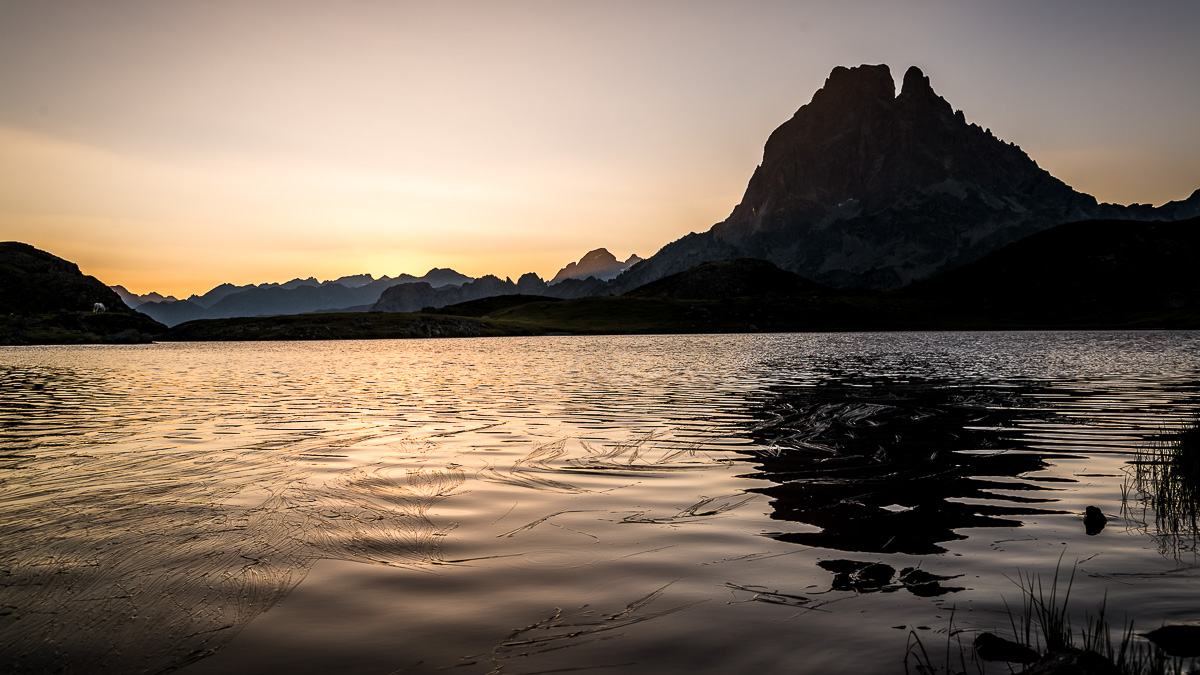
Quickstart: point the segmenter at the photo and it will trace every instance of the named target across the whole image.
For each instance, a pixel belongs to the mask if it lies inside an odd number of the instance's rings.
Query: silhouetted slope
[[[971,316],[1003,324],[1022,323],[1047,326],[1076,325],[1132,325],[1141,319],[1157,317],[1158,326],[1169,326],[1173,320],[1186,323],[1188,315],[1194,321],[1200,314],[1200,217],[1178,222],[1141,222],[1121,220],[1095,220],[1065,224],[1008,245],[978,261],[902,290],[901,296],[933,304],[946,316]]]
[[[894,288],[974,260],[1006,244],[1058,224],[1091,218],[1175,219],[1200,214],[1200,192],[1159,209],[1098,204],[1094,198],[1074,190],[1036,165],[1021,149],[966,121],[965,116],[933,91],[927,77],[915,66],[906,72],[899,96],[887,65],[834,68],[822,89],[767,139],[762,164],[753,173],[743,197],[727,219],[706,232],[688,235],[670,244],[614,281],[613,290],[619,293],[711,260],[745,257],[770,260],[782,268],[828,285]]]
[[[543,295],[562,299],[575,298],[607,294],[607,284],[594,278],[584,279],[567,279],[555,284],[549,284],[533,273],[526,273],[516,282],[491,275],[486,275],[469,283],[458,286],[435,288],[426,283],[404,284],[394,286],[384,291],[372,308],[373,311],[400,312],[415,312],[430,308],[434,309],[491,297],[518,295]]]
[[[372,312],[365,313],[310,314],[199,320],[174,326],[161,338],[165,341],[315,340],[348,339],[387,339],[485,337],[538,334],[536,329],[510,323],[456,316],[438,316],[421,314]]]
[[[94,277],[83,275],[76,264],[21,242],[2,242],[0,249],[0,344],[28,344],[94,342],[142,342],[165,330],[164,326],[126,306],[116,293]],[[95,303],[104,304],[106,312],[93,313]]]
[[[560,302],[562,299],[549,296],[517,294],[518,295],[509,295],[493,296],[437,308],[424,308],[424,313],[472,317],[485,317],[497,311],[530,303],[537,303]]]
[[[732,259],[705,263],[690,269],[650,283],[624,294],[631,297],[658,297],[682,300],[709,300],[748,297],[793,297],[831,290],[826,287],[784,270],[765,260],[749,259]]]
[[[0,286],[5,290],[0,296],[0,312],[7,313],[28,314],[63,310],[68,311],[91,311],[95,302],[103,303],[110,311],[123,312],[131,311],[115,292],[93,277],[83,275],[76,264],[21,242],[2,242],[0,246]]]
[[[189,300],[180,300],[171,302],[150,302],[139,305],[138,310],[148,315],[167,326],[171,326],[188,321],[207,317],[207,309]]]

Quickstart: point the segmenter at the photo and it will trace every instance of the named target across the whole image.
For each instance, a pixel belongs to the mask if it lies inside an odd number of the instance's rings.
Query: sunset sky
[[[1185,198],[1200,185],[1200,2],[1034,1],[855,2],[650,0],[457,2],[255,0],[95,1],[0,0],[0,240],[21,240],[78,263],[84,272],[135,291],[188,296],[226,281],[241,284],[314,276],[422,274],[433,266],[513,277],[532,270],[545,278],[594,247],[647,256],[674,239],[722,220],[738,202],[770,132],[807,102],[834,66],[887,62],[898,81],[909,64],[921,66],[940,95],[1000,138],[1016,143],[1053,174],[1102,201],[1155,203]]]

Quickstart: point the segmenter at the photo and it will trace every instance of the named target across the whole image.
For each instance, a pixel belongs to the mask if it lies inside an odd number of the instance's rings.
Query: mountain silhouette
[[[155,292],[144,294],[135,294],[129,291],[123,285],[114,285],[109,287],[116,293],[129,308],[135,308],[139,305],[149,302],[174,302],[178,300],[173,296],[163,296],[162,294]]]
[[[754,259],[729,259],[706,263],[650,283],[624,294],[628,297],[653,297],[680,300],[708,300],[738,298],[756,298],[795,297],[823,293],[831,289],[781,269],[769,261]]]
[[[1017,146],[1003,141],[968,120],[933,90],[928,77],[917,67],[907,69],[899,95],[887,65],[865,65],[854,68],[836,67],[812,99],[772,133],[766,143],[762,163],[753,173],[742,199],[726,220],[705,232],[686,235],[615,280],[613,290],[620,293],[708,261],[735,258],[762,258],[816,282],[842,287],[895,288],[980,258],[1011,242],[1062,223],[1098,218],[1175,220],[1200,215],[1200,189],[1187,200],[1159,207],[1101,204],[1049,174]]]
[[[21,242],[0,242],[0,333],[0,344],[30,344],[98,342],[145,342],[164,332],[167,327],[129,308],[117,293],[92,276],[84,275],[76,264]]]
[[[565,266],[548,282],[552,284],[568,279],[584,279],[591,277],[602,280],[610,280],[636,263],[641,262],[642,258],[634,254],[624,261],[619,260],[605,248],[599,248],[586,253],[578,262],[570,262]]]
[[[1098,220],[1063,224],[1008,245],[972,263],[902,289],[898,294],[940,309],[939,314],[946,318],[969,316],[1001,323],[1038,326],[1075,325],[1132,325],[1140,316],[1155,317],[1155,327],[1172,326],[1171,317],[1177,317],[1181,327],[1193,325],[1200,308],[1200,219],[1171,222],[1131,222],[1127,220]]]
[[[515,282],[508,278],[502,280],[493,275],[487,275],[461,285],[436,288],[427,283],[408,283],[395,285],[383,291],[376,303],[371,307],[371,311],[402,312],[414,312],[431,310],[493,297],[522,295],[531,296],[546,296],[558,299],[570,299],[609,294],[607,283],[593,277],[582,279],[569,278],[552,284],[541,279],[537,274],[531,272],[523,275]]]
[[[296,279],[283,283],[268,283],[240,286],[224,283],[199,296],[193,295],[186,300],[149,302],[137,305],[138,310],[169,326],[197,319],[284,315],[325,311],[368,310],[388,287],[405,284],[425,284],[433,288],[462,285],[473,280],[451,269],[434,268],[421,277],[406,274],[375,279],[369,274],[351,275],[334,280],[319,282],[314,278]]]

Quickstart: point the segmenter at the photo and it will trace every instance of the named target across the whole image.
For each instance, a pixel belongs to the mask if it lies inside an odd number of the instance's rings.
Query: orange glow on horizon
[[[422,274],[434,267],[514,278],[531,271],[545,278],[594,248],[647,257],[669,242],[722,221],[739,201],[770,133],[810,99],[834,66],[887,62],[897,78],[910,64],[920,65],[938,93],[1001,139],[1017,143],[1046,170],[1102,201],[1155,203],[1184,199],[1200,186],[1199,88],[1191,86],[1200,48],[1189,32],[1200,20],[1200,3],[1180,3],[1151,12],[1111,2],[1092,6],[1084,16],[1063,7],[997,3],[950,8],[942,2],[807,5],[766,0],[726,4],[516,1],[502,5],[363,1],[348,9],[309,1],[189,5],[133,0],[113,6],[71,1],[5,5],[0,18],[0,239],[23,241],[75,262],[105,283],[184,297],[223,283],[283,282],[298,277]]]

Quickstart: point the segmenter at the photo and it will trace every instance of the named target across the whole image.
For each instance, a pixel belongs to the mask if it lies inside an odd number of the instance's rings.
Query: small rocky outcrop
[[[983,632],[978,635],[973,642],[976,653],[983,661],[1017,663],[1033,663],[1039,660],[1040,656],[1037,652],[1025,645],[999,636],[989,632]]]
[[[1157,629],[1141,635],[1152,642],[1169,655],[1175,657],[1189,658],[1200,657],[1200,625],[1184,624],[1164,625]]]

